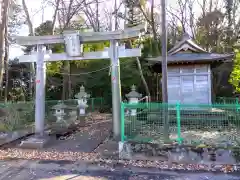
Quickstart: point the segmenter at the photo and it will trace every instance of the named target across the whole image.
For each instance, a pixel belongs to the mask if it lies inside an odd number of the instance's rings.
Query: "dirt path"
[[[240,180],[239,174],[232,175],[228,174],[216,173],[183,173],[171,171],[161,171],[157,172],[147,171],[149,170],[144,168],[138,169],[132,169],[130,172],[123,168],[119,170],[111,169],[101,166],[92,166],[90,167],[86,166],[82,163],[73,163],[59,164],[52,162],[48,163],[44,163],[37,161],[27,161],[0,161],[0,169],[1,173],[0,176],[0,180],[10,180],[8,179],[17,180],[61,180],[59,179],[66,180],[115,180],[149,180],[147,179],[156,180],[213,180]]]
[[[78,131],[65,139],[61,140],[53,140],[47,149],[43,149],[48,151],[53,150],[61,152],[64,151],[81,152],[85,152],[89,153],[94,151],[110,134],[110,131],[112,127],[111,121],[109,120],[104,120],[106,121],[102,121],[94,123],[87,127],[80,128],[80,131]]]

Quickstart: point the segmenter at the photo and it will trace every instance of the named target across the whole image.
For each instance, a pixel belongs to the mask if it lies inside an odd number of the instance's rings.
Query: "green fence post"
[[[124,142],[125,138],[125,121],[124,123],[125,119],[125,112],[124,114],[125,106],[125,105],[122,101],[121,103],[121,142]]]
[[[239,108],[239,100],[237,96],[235,101],[236,103],[236,112],[238,112]]]
[[[103,105],[103,98],[100,98],[100,102],[102,108]]]
[[[177,123],[177,136],[178,136],[177,140],[179,144],[182,144],[181,129],[181,119],[180,108],[180,104],[179,101],[176,105],[176,109]]]
[[[91,100],[92,112],[94,112],[94,98],[91,98]]]

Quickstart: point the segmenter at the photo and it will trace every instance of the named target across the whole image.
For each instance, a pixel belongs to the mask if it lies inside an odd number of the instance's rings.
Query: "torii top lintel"
[[[88,42],[111,41],[109,40],[121,40],[139,37],[142,33],[146,32],[146,25],[139,25],[134,27],[121,30],[106,32],[88,32],[68,31],[64,31],[63,35],[58,35],[38,36],[16,36],[15,39],[17,44],[22,45],[34,45],[64,43],[64,34],[74,34],[78,33],[80,36],[80,41],[85,43]]]

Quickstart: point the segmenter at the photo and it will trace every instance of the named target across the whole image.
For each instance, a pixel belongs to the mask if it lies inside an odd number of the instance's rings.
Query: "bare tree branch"
[[[30,35],[34,35],[34,30],[33,26],[29,13],[25,0],[22,0],[23,9],[25,13],[28,26],[30,34]]]
[[[55,30],[55,26],[57,18],[58,10],[59,10],[60,0],[57,0],[56,2],[56,6],[53,17],[52,26],[51,34],[54,34]]]

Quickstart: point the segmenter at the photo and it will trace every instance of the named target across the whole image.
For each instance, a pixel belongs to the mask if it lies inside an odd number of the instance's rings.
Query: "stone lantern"
[[[126,93],[126,97],[127,97],[130,104],[136,104],[140,101],[139,100],[142,96],[142,94],[138,93],[136,90],[136,86],[134,85],[132,85],[131,90],[131,92],[127,94]],[[137,112],[137,110],[135,109],[131,109],[131,116],[136,116]]]
[[[59,103],[55,105],[51,108],[56,111],[54,113],[53,115],[57,118],[57,122],[56,120],[57,123],[62,122],[64,121],[64,117],[66,114],[65,110],[67,107],[65,104],[60,101],[57,102]]]
[[[91,96],[85,92],[85,90],[84,86],[82,86],[80,87],[80,91],[79,93],[75,95],[76,100],[77,99],[79,111],[79,116],[85,116],[86,114],[86,108],[88,107],[87,103],[87,99]]]

